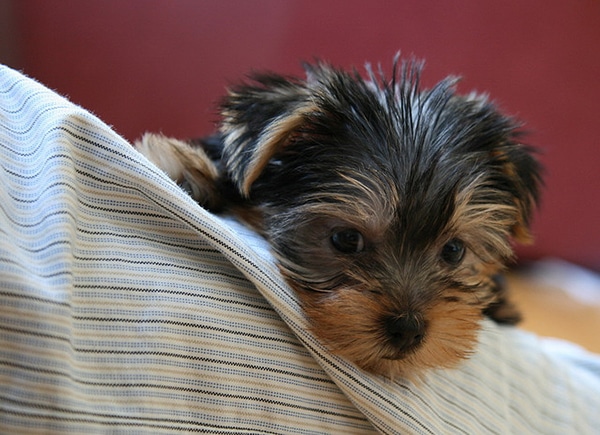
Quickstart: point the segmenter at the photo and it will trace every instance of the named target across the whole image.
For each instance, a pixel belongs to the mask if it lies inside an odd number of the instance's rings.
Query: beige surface
[[[520,326],[524,329],[534,332],[540,335],[566,339],[581,345],[591,351],[600,353],[600,278],[596,275],[584,270],[565,263],[557,262],[545,262],[525,272],[511,274],[509,278],[513,299],[521,309],[524,319]]]

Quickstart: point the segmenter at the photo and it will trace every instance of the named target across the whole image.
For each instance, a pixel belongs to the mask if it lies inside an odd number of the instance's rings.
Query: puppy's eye
[[[336,232],[332,234],[331,238],[331,242],[334,248],[339,251],[346,254],[356,253],[361,252],[364,248],[364,240],[362,234],[358,231],[354,229],[344,229]]]
[[[446,263],[451,266],[458,266],[462,261],[464,257],[466,249],[464,243],[459,239],[456,238],[452,239],[444,245],[440,254],[442,259]]]

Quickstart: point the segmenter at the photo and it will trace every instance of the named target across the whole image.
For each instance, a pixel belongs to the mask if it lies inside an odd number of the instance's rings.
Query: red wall
[[[536,246],[520,251],[524,259],[552,255],[600,269],[600,170],[600,0],[507,0],[499,2],[427,0],[393,1],[209,0],[171,1],[139,0],[118,1],[42,0],[14,0],[13,5],[17,31],[15,42],[19,49],[17,67],[97,114],[130,141],[148,129],[185,138],[209,132],[217,118],[213,107],[226,85],[252,69],[267,69],[300,74],[300,61],[319,57],[345,67],[370,61],[388,66],[396,50],[428,60],[423,81],[429,85],[450,73],[464,76],[460,89],[487,91],[507,110],[525,120],[531,133],[529,142],[543,149],[548,176],[543,206],[535,224]]]

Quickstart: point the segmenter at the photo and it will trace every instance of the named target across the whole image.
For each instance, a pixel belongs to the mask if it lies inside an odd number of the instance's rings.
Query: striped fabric
[[[295,296],[280,277],[263,240],[234,221],[215,217],[202,209],[99,119],[10,68],[0,67],[0,433],[167,433],[364,434],[368,433],[463,434],[583,434],[600,432],[600,359],[575,348],[544,341],[520,331],[485,322],[477,353],[458,370],[433,372],[420,385],[371,377],[331,355],[309,333]]]

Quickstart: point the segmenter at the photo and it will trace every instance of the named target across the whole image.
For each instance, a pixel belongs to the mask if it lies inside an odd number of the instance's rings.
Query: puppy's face
[[[499,113],[483,96],[456,96],[451,78],[426,91],[418,90],[418,67],[408,64],[388,82],[372,74],[369,80],[322,65],[308,67],[308,77],[305,81],[263,75],[254,82],[232,91],[223,111],[224,160],[232,180],[260,217],[260,229],[269,239],[285,277],[298,294],[315,333],[336,353],[370,371],[389,376],[409,376],[425,368],[453,366],[473,349],[482,314],[500,298],[494,276],[512,255],[511,240],[528,241],[528,220],[538,192],[540,168],[527,149],[517,141],[516,124]]]

